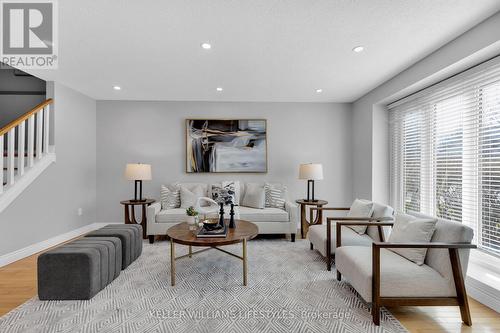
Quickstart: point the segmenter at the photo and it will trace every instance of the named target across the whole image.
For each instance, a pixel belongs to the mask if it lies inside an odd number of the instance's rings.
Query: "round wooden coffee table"
[[[171,285],[175,286],[175,261],[187,257],[191,258],[195,254],[203,252],[211,249],[215,249],[222,252],[237,258],[243,261],[243,285],[247,286],[247,241],[252,239],[258,235],[258,227],[254,224],[248,221],[235,219],[235,228],[228,228],[228,233],[226,237],[222,238],[198,238],[196,235],[199,230],[190,230],[189,226],[186,222],[180,223],[168,229],[166,235],[170,237],[171,253]],[[240,256],[217,247],[231,244],[242,243],[242,256]],[[189,246],[189,254],[178,257],[175,257],[175,243]],[[192,246],[209,248],[194,252],[192,250]],[[227,226],[230,220],[225,220]]]

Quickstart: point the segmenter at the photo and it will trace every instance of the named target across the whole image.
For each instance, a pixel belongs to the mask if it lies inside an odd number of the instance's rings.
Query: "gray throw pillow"
[[[246,183],[246,190],[243,198],[242,205],[248,207],[260,209],[265,209],[265,190],[264,185],[260,184]]]
[[[374,207],[373,202],[367,200],[355,199],[348,212],[347,217],[359,217],[363,218],[372,217]],[[363,234],[367,231],[367,226],[350,226],[350,228],[359,234]]]
[[[419,218],[403,213],[398,213],[395,218],[394,226],[389,238],[388,242],[393,243],[429,243],[434,233],[437,220],[432,218],[427,219],[423,218]],[[427,250],[426,248],[393,248],[395,249],[388,249],[396,253],[417,264],[417,265],[421,265],[424,263]]]

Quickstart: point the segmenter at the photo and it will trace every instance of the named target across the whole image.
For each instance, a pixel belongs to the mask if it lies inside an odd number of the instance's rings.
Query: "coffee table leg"
[[[244,238],[242,243],[243,245],[243,285],[246,286],[247,286],[247,240],[245,239]]]
[[[173,240],[171,238],[170,242],[171,248],[171,285],[174,286],[175,286],[175,244]]]
[[[189,245],[189,258],[192,258],[192,247],[193,246]]]

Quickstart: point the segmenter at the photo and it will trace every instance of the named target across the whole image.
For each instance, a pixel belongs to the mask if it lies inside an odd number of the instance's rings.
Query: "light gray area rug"
[[[320,255],[315,251],[309,250],[309,243],[303,239],[293,243],[286,240],[264,239],[249,241],[249,287],[242,286],[242,261],[215,250],[211,250],[177,262],[177,285],[173,288],[170,283],[169,241],[158,242],[153,245],[145,243],[142,256],[130,266],[110,285],[89,301],[40,301],[35,298],[0,318],[0,332],[132,332],[357,332],[407,332],[397,320],[387,311],[383,309],[379,328],[372,324],[369,308],[346,282],[336,282],[334,271],[328,272]],[[177,255],[187,254],[187,247],[176,244]],[[224,248],[241,254],[241,245],[235,245]]]

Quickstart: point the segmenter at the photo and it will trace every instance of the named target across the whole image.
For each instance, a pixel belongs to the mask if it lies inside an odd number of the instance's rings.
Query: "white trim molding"
[[[468,295],[474,299],[500,313],[500,258],[490,255],[477,250],[471,252],[468,270],[466,280],[466,284]]]
[[[13,252],[0,256],[0,267],[4,266],[32,255],[63,243],[97,229],[101,228],[108,223],[91,223],[93,224],[86,225],[82,227],[37,243],[28,246]]]

